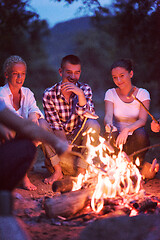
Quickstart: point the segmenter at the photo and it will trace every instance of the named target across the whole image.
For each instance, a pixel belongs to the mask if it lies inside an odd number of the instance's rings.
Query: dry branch
[[[129,158],[131,158],[136,155],[140,153],[149,149],[159,147],[160,145],[160,143],[159,143],[157,144],[156,144],[149,146],[146,147],[137,151],[136,151],[129,155]]]

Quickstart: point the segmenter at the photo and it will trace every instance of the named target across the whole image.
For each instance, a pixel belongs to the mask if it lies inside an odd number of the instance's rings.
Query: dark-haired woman
[[[131,59],[120,59],[112,64],[111,68],[111,72],[113,80],[117,88],[113,88],[106,91],[105,96],[105,116],[104,121],[106,133],[110,131],[112,125],[115,137],[115,142],[116,146],[123,145],[123,150],[129,155],[136,151],[149,146],[149,138],[147,133],[144,127],[146,123],[147,119],[147,113],[145,109],[141,106],[139,102],[134,99],[132,95],[129,98],[128,95],[132,89],[134,89],[133,93],[144,105],[148,110],[150,103],[150,96],[149,92],[145,89],[134,86],[132,82],[133,72],[133,68]],[[138,156],[140,161],[140,167],[142,166],[145,155],[146,152],[142,152],[134,158]]]

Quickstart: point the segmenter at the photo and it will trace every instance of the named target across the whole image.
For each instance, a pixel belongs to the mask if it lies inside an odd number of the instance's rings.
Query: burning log
[[[49,198],[45,200],[44,205],[45,210],[46,214],[49,218],[54,218],[59,216],[66,217],[70,217],[77,213],[79,211],[84,208],[87,201],[92,195],[94,190],[93,188],[89,188],[87,189],[83,189],[59,195],[60,196],[54,196],[53,198]]]
[[[62,179],[58,181],[55,181],[52,186],[53,193],[54,192],[59,192],[63,193],[70,192],[72,190],[73,186],[73,181],[75,178],[68,176],[67,176]]]
[[[140,213],[144,212],[143,213],[147,211],[147,212],[151,210],[156,209],[157,205],[157,202],[151,200],[151,199],[148,198],[144,200],[139,202],[135,201],[133,203],[129,204],[134,208]]]
[[[99,216],[98,219],[102,219],[113,218],[122,216],[126,216],[127,215],[123,210],[119,209],[114,211],[113,211],[103,215]]]

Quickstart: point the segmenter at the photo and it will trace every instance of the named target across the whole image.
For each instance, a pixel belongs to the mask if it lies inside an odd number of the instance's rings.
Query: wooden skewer
[[[144,105],[137,97],[133,94],[135,90],[135,87],[133,87],[128,94],[127,97],[130,98],[131,96],[140,103],[140,104],[147,112],[151,117],[152,119],[153,120],[157,123],[159,124],[158,120],[155,119],[155,118]]]
[[[94,114],[87,110],[86,111],[83,116],[85,117],[82,125],[80,129],[77,134],[72,141],[71,144],[72,145],[75,141],[84,127],[85,124],[88,118],[95,119],[99,118],[98,117],[98,115]]]
[[[152,148],[160,147],[160,143],[156,144],[149,146],[146,147],[137,151],[136,151],[129,155],[129,158],[131,158],[136,155],[142,152]]]

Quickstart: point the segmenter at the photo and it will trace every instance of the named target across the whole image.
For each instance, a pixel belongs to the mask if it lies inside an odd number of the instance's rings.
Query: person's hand
[[[59,156],[68,154],[69,153],[70,153],[72,148],[71,145],[70,146],[67,140],[59,139],[61,138],[57,137],[57,141],[55,145],[54,143],[54,148],[56,152]]]
[[[110,124],[106,124],[105,126],[105,130],[108,134],[111,130],[111,126],[112,128],[112,132],[118,131],[116,130],[118,129],[114,126]]]
[[[160,122],[159,124],[157,123],[153,120],[151,123],[151,130],[154,132],[160,132]]]
[[[1,124],[0,125],[0,136],[2,140],[3,138],[2,142],[7,141],[5,140],[10,140],[14,138],[15,138],[16,132],[15,131],[8,128]]]
[[[33,122],[38,125],[39,125],[38,118],[38,114],[34,113],[31,113],[28,118]]]
[[[62,84],[61,85],[61,90],[63,94],[63,91],[68,93],[71,92],[75,93],[77,96],[81,96],[79,95],[84,94],[82,90],[83,89],[81,89],[74,84],[75,83],[66,82]]]
[[[128,128],[124,128],[118,136],[116,140],[116,145],[118,148],[121,144],[124,145],[126,143],[129,131],[129,129]]]
[[[86,110],[83,114],[83,115],[85,118],[96,119],[100,117],[94,113],[93,113],[88,110]]]

